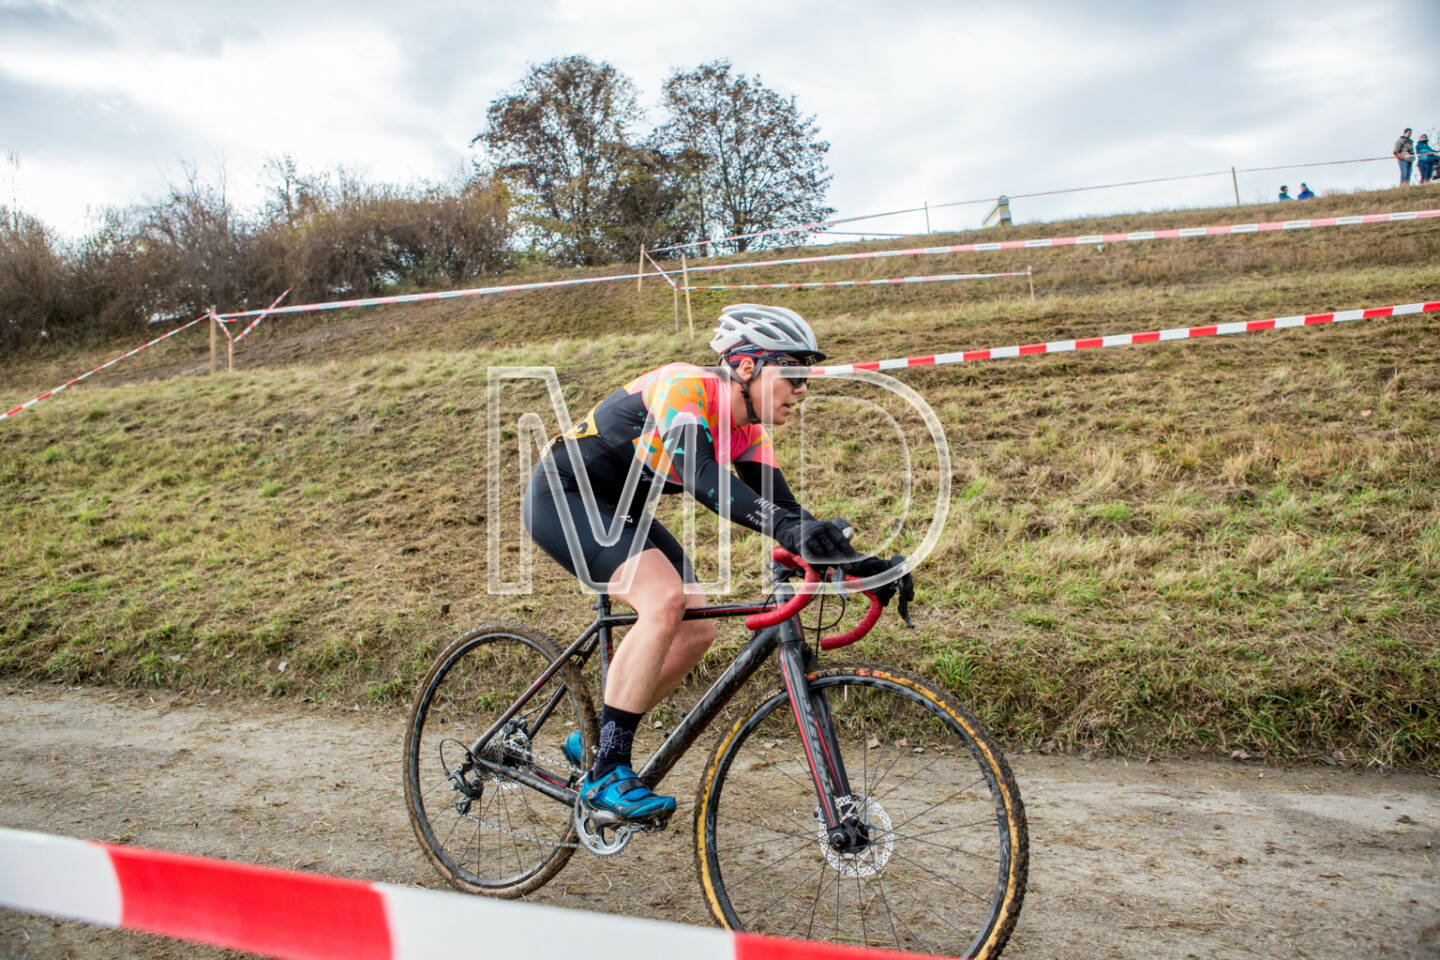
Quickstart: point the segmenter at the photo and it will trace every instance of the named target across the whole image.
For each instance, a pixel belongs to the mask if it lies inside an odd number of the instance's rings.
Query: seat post
[[[613,645],[610,625],[602,623],[599,628],[600,652],[600,686],[602,699],[608,678],[608,673],[610,662],[613,656]],[[611,607],[610,598],[607,593],[602,592],[597,595],[593,608],[597,611],[597,617],[602,621],[611,615]]]

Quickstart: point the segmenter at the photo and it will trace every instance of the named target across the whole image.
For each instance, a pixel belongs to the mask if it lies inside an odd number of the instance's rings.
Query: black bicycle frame
[[[759,630],[651,756],[637,775],[653,788],[660,782],[771,654],[778,651],[781,673],[813,778],[817,799],[828,829],[835,829],[840,819],[835,802],[851,792],[835,736],[829,708],[823,693],[807,691],[806,674],[817,662],[814,652],[805,642],[797,616],[782,623]],[[636,623],[638,615],[611,613],[609,596],[601,594],[594,605],[598,613],[593,623],[554,660],[518,699],[470,746],[469,755],[475,763],[492,769],[498,766],[481,758],[481,749],[510,722],[565,663],[577,656],[582,667],[598,647],[601,652],[601,684],[602,692],[613,647],[611,630]],[[508,767],[495,770],[562,803],[573,805],[576,792],[550,780]],[[688,609],[683,620],[717,619],[760,613],[768,607],[755,604],[729,604]],[[563,697],[563,688],[556,690],[536,719],[537,730]],[[794,592],[783,579],[776,584],[776,603],[783,604]]]

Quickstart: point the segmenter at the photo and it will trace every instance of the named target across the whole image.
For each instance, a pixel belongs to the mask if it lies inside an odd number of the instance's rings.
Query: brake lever
[[[897,612],[909,629],[915,629],[915,625],[909,615],[910,602],[913,597],[913,576],[910,577],[911,588],[908,592],[902,588],[898,591],[897,602]],[[891,558],[890,563],[892,567],[906,563],[906,558],[902,555],[896,555]]]

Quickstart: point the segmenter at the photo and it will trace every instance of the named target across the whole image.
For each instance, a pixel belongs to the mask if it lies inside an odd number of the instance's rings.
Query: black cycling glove
[[[843,565],[841,570],[848,575],[864,579],[884,573],[903,562],[903,558],[897,557],[888,562],[873,556],[868,556]],[[876,587],[871,590],[884,606],[898,593],[907,607],[914,597],[914,588],[913,577],[907,572],[900,577]]]
[[[797,554],[813,565],[836,565],[856,559],[857,554],[843,530],[834,523],[791,515],[781,520],[775,527],[775,538],[780,545],[792,553]]]

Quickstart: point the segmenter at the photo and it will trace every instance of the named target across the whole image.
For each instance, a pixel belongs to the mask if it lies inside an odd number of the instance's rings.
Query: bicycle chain
[[[480,825],[514,837],[541,845],[556,847],[582,848],[580,842],[571,842],[547,840],[507,828],[490,822],[478,817],[471,817],[467,815],[467,819],[472,819]]]

